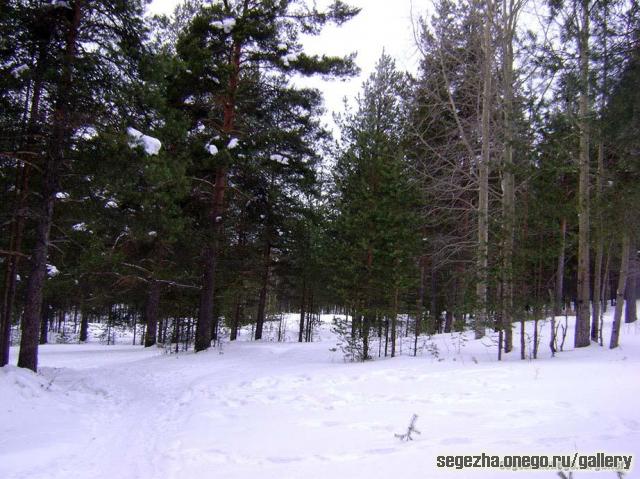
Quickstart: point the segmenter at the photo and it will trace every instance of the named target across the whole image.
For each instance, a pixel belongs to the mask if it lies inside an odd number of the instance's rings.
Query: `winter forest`
[[[392,55],[381,51],[373,71],[360,71],[357,54],[308,53],[304,40],[336,27],[348,31],[352,20],[367,13],[367,2],[288,0],[182,0],[171,15],[150,15],[146,0],[6,0],[0,10],[0,478],[177,477],[450,477],[434,463],[440,451],[565,454],[601,452],[640,454],[640,412],[634,403],[640,393],[640,334],[636,309],[640,280],[640,7],[636,0],[414,0],[406,29],[414,32],[417,70],[403,72]],[[307,86],[306,78],[325,79],[327,86],[362,74],[361,90],[337,111],[328,111],[321,89]],[[635,477],[628,471],[574,472],[574,477]],[[509,477],[509,472],[482,469],[464,476]],[[558,468],[527,473],[527,477],[558,477]]]

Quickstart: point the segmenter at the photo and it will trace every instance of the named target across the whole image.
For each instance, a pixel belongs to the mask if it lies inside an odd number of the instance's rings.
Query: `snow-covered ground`
[[[251,479],[502,477],[554,478],[554,471],[520,472],[485,470],[457,472],[435,468],[437,454],[563,454],[603,452],[633,454],[637,465],[627,478],[640,476],[640,324],[623,325],[620,348],[613,351],[596,346],[574,351],[570,326],[564,352],[551,359],[547,345],[548,323],[544,326],[539,359],[521,361],[517,349],[499,364],[490,338],[475,342],[470,336],[457,333],[424,338],[418,358],[409,357],[408,338],[402,356],[365,363],[344,363],[340,352],[329,351],[336,343],[326,326],[318,342],[308,344],[240,341],[201,353],[164,354],[161,349],[127,345],[73,344],[46,345],[40,349],[41,372],[37,375],[11,366],[0,369],[0,479],[88,478],[198,478]],[[400,442],[393,434],[404,432],[412,415],[417,413],[419,434],[410,442]],[[612,473],[583,472],[573,477],[617,477]],[[610,314],[606,319],[606,338],[610,327]]]

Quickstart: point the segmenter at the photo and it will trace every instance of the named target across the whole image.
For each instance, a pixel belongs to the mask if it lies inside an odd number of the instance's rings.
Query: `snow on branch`
[[[127,127],[127,133],[131,139],[129,143],[129,147],[135,148],[142,145],[146,153],[150,155],[157,155],[162,146],[160,141],[153,137],[146,135],[139,131],[133,128]]]

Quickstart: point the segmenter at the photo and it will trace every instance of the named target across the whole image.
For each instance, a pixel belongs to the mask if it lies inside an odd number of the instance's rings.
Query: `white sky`
[[[304,85],[319,88],[324,94],[326,107],[328,111],[327,120],[330,124],[331,112],[343,110],[342,100],[345,96],[351,98],[357,94],[364,79],[368,77],[383,50],[395,58],[398,69],[413,72],[417,70],[418,53],[414,44],[412,22],[412,3],[414,17],[424,14],[430,3],[428,0],[346,0],[348,4],[362,9],[359,15],[341,27],[327,26],[319,36],[305,38],[304,45],[306,53],[323,53],[331,55],[344,55],[357,51],[356,62],[361,70],[360,76],[349,80],[329,81],[322,81],[318,79],[304,80]],[[153,0],[149,12],[170,14],[178,3],[178,0]],[[331,3],[327,0],[322,0],[315,2],[320,6]]]

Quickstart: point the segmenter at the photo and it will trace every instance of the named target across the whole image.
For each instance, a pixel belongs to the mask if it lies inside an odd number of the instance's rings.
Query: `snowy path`
[[[206,353],[171,356],[133,346],[53,345],[42,348],[42,373],[37,376],[10,367],[0,370],[0,479],[99,478],[296,478],[451,477],[452,472],[435,468],[435,456],[447,453],[538,454],[566,454],[602,451],[640,455],[640,325],[626,326],[623,331],[623,347],[613,352],[593,346],[587,350],[567,351],[550,360],[545,346],[538,361],[519,361],[516,351],[501,365],[482,342],[462,341],[458,335],[444,335],[433,338],[440,352],[440,360],[427,353],[418,358],[404,357],[361,364],[343,364],[338,353],[329,352],[332,341],[309,344],[240,342]],[[413,413],[420,415],[416,426],[423,432],[412,442],[400,442],[393,433],[403,433]],[[517,473],[486,471],[464,472],[464,477],[509,477]],[[550,471],[518,473],[524,477],[558,477]],[[610,473],[582,473],[579,477],[616,477]],[[628,477],[640,477],[639,467]]]

